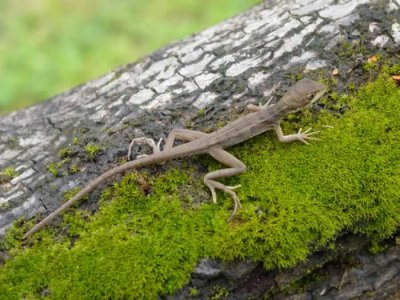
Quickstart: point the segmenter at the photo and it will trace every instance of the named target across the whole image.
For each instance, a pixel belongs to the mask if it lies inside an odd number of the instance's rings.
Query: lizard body
[[[175,129],[170,132],[163,150],[151,140],[143,138],[136,139],[136,141],[148,143],[153,146],[154,153],[116,167],[107,171],[89,183],[73,197],[29,230],[22,238],[25,239],[43,227],[53,219],[109,178],[125,171],[178,158],[200,154],[207,153],[217,160],[230,167],[229,168],[211,172],[205,176],[204,182],[209,188],[212,194],[213,201],[216,202],[216,194],[215,189],[219,189],[231,195],[234,201],[234,208],[231,218],[240,206],[239,199],[233,190],[235,187],[226,186],[215,180],[218,178],[231,176],[242,173],[246,170],[246,166],[239,160],[224,150],[224,149],[244,141],[271,129],[275,130],[281,142],[299,141],[308,144],[306,140],[318,140],[311,136],[317,132],[306,131],[284,136],[279,123],[280,118],[289,113],[300,109],[321,97],[325,90],[325,86],[309,79],[303,79],[291,86],[288,90],[276,104],[261,107],[253,105],[247,105],[251,113],[210,134],[184,129]],[[189,142],[174,147],[173,142],[178,138]]]

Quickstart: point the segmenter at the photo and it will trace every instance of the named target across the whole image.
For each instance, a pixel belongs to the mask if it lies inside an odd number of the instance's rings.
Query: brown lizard
[[[234,201],[234,207],[231,217],[235,214],[240,204],[239,200],[233,189],[237,187],[227,186],[217,181],[218,178],[233,176],[244,172],[247,166],[224,149],[247,140],[268,130],[274,129],[281,142],[299,141],[308,144],[307,140],[319,140],[311,136],[319,132],[310,132],[311,128],[302,133],[301,128],[298,133],[284,136],[280,124],[280,120],[284,115],[302,108],[320,98],[325,93],[325,85],[308,79],[303,79],[292,85],[276,104],[262,106],[248,105],[249,114],[216,131],[209,134],[187,129],[173,129],[168,137],[164,148],[162,152],[153,140],[144,138],[135,139],[130,146],[137,142],[150,144],[153,148],[154,153],[116,167],[107,171],[89,183],[73,197],[29,230],[22,238],[26,238],[40,229],[83,197],[112,176],[129,170],[149,165],[162,163],[168,160],[206,153],[229,168],[210,172],[204,178],[204,183],[211,191],[213,202],[216,202],[216,188],[231,195]],[[175,139],[180,139],[188,142],[177,146],[173,146]]]

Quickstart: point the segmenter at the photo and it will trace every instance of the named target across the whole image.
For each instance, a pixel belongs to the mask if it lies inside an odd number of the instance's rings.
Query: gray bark
[[[362,42],[371,53],[397,50],[400,43],[400,1],[338,0],[317,0],[277,1],[266,1],[250,10],[184,40],[176,42],[136,62],[117,69],[103,76],[56,96],[41,104],[0,117],[0,170],[9,167],[15,168],[20,175],[9,182],[0,185],[0,236],[15,219],[21,217],[30,218],[39,213],[47,214],[59,206],[62,201],[64,192],[83,185],[104,171],[118,164],[118,159],[126,155],[127,146],[132,138],[144,135],[158,139],[165,136],[173,127],[183,127],[186,122],[191,121],[199,109],[207,109],[207,117],[201,120],[203,126],[213,126],[215,119],[222,116],[225,109],[241,110],[247,102],[257,99],[262,101],[284,90],[291,80],[291,75],[301,72],[305,74],[320,71],[330,75],[333,68],[339,68],[341,76],[340,81],[344,83],[356,75],[359,63],[340,58],[337,52],[338,44],[344,41],[352,44]],[[83,143],[91,142],[101,145],[103,150],[94,162],[80,159],[79,172],[72,175],[56,177],[48,172],[47,167],[50,162],[60,161],[59,150],[68,146],[75,135]],[[397,259],[396,277],[399,272]]]

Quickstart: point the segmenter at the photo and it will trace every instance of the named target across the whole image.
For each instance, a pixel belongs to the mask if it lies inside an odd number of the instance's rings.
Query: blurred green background
[[[247,9],[261,0],[122,0],[118,1],[102,0],[87,0],[83,1],[65,0],[0,0],[0,115],[33,104],[88,80],[95,78],[111,70],[117,66],[132,62],[174,40],[186,37]]]

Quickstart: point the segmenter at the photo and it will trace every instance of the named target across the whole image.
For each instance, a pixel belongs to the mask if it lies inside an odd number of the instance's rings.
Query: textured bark
[[[214,124],[215,116],[221,116],[224,110],[231,109],[239,110],[255,97],[264,99],[285,89],[293,74],[319,71],[329,73],[335,68],[339,68],[343,84],[357,73],[357,63],[340,59],[337,51],[339,43],[343,41],[354,43],[362,41],[370,51],[391,51],[400,45],[400,0],[382,1],[355,0],[277,1],[265,2],[248,11],[184,40],[172,44],[135,63],[124,66],[103,76],[50,99],[46,102],[5,116],[0,117],[0,170],[6,167],[14,167],[20,176],[0,186],[0,236],[15,219],[22,217],[30,218],[38,213],[49,213],[59,206],[62,201],[64,192],[83,185],[104,171],[118,164],[118,159],[126,155],[127,146],[132,138],[144,135],[157,139],[165,136],[174,127],[182,127],[195,116],[198,110],[205,108],[208,114],[202,120],[202,125]],[[80,140],[101,145],[103,150],[96,161],[87,161],[76,174],[56,178],[46,170],[49,162],[60,160],[58,151],[70,144],[73,136],[79,136]]]
[[[223,299],[275,299],[279,300],[289,299],[293,300],[326,299],[342,300],[347,299],[400,299],[400,246],[395,244],[395,240],[387,241],[388,247],[381,253],[373,255],[359,249],[367,243],[364,238],[351,235],[342,237],[338,242],[335,250],[325,249],[313,254],[306,262],[290,269],[279,271],[265,271],[262,265],[249,261],[225,263],[204,259],[200,262],[192,276],[190,283],[183,290],[167,299],[190,299],[190,289],[196,288],[201,299],[209,299],[216,295],[216,287],[229,295]]]

